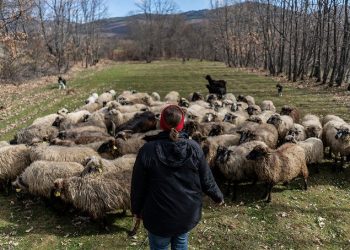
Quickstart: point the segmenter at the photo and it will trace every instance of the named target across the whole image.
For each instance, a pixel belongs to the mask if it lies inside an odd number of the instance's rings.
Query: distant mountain
[[[116,17],[104,19],[100,21],[101,23],[101,27],[102,33],[104,36],[113,37],[126,37],[129,31],[128,24],[128,22],[135,20],[140,19],[144,16],[140,14],[137,15],[133,15],[125,17]],[[192,23],[198,23],[203,21],[203,20],[207,18],[207,15],[210,10],[206,9],[202,10],[194,11],[191,11],[180,13],[185,19],[187,22]]]

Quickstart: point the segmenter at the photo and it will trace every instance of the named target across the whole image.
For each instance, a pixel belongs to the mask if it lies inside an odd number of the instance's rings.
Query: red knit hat
[[[160,128],[165,131],[169,131],[173,128],[168,124],[166,123],[164,113],[167,109],[171,107],[175,107],[181,112],[182,116],[181,120],[175,128],[179,133],[184,127],[184,121],[185,119],[183,111],[179,106],[175,105],[169,105],[162,110],[160,118]]]

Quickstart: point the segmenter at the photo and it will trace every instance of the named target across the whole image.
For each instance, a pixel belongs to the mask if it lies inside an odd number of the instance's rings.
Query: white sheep
[[[35,146],[31,147],[30,152],[30,158],[32,162],[41,160],[42,161],[47,161],[68,162],[72,162],[83,163],[87,157],[98,156],[98,153],[92,149],[88,147],[78,146],[69,147],[59,146],[44,146],[38,145],[40,146]]]
[[[276,108],[271,100],[264,100],[261,104],[260,106],[262,111],[267,111],[265,110],[271,111],[275,113],[276,112]]]
[[[319,117],[309,114],[303,117],[301,124],[302,125],[305,127],[305,131],[308,139],[309,138],[312,137],[321,138],[322,134],[322,126]]]
[[[30,165],[31,161],[29,155],[29,148],[22,144],[20,145],[13,145],[5,146],[0,148],[0,182],[5,183],[14,179],[27,167]]]
[[[84,168],[81,164],[73,162],[61,162],[39,161],[35,161],[28,167],[25,170],[13,183],[12,181],[12,185],[16,190],[16,192],[26,193],[30,193],[34,195],[38,195],[47,198],[51,198],[53,187],[54,189],[54,181],[59,178],[66,178],[74,176],[79,176]]]
[[[176,91],[172,91],[170,92],[164,97],[164,101],[168,103],[178,103],[178,102],[180,99],[180,94]]]
[[[152,92],[152,94],[151,95],[154,101],[160,101],[161,100],[160,95],[156,92]]]

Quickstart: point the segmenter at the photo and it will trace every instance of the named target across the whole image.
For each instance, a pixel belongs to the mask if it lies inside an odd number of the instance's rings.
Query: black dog
[[[283,86],[282,85],[278,83],[276,86],[278,93],[279,96],[282,96]]]

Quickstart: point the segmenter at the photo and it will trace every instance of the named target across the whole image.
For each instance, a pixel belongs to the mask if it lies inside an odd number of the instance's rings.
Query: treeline
[[[314,78],[317,83],[339,86],[348,81],[349,75],[349,54],[350,44],[349,5],[348,0],[266,0],[244,1],[214,0],[210,1],[212,8],[201,22],[191,23],[184,19],[182,15],[174,14],[176,10],[173,0],[143,0],[139,2],[138,8],[143,15],[129,24],[131,31],[130,40],[124,40],[119,43],[123,56],[128,59],[144,60],[150,63],[154,58],[179,57],[185,60],[192,58],[223,61],[230,67],[245,67],[262,68],[266,70],[272,75],[285,75],[291,81],[303,80],[307,78]]]
[[[97,62],[100,56],[100,43],[101,39],[98,27],[98,20],[104,17],[105,7],[102,0],[81,0],[77,1],[69,0],[20,0],[16,1],[8,0],[0,0],[0,80],[10,81],[38,76],[46,74],[55,74],[64,72],[72,65],[77,62],[81,63],[86,67]]]

